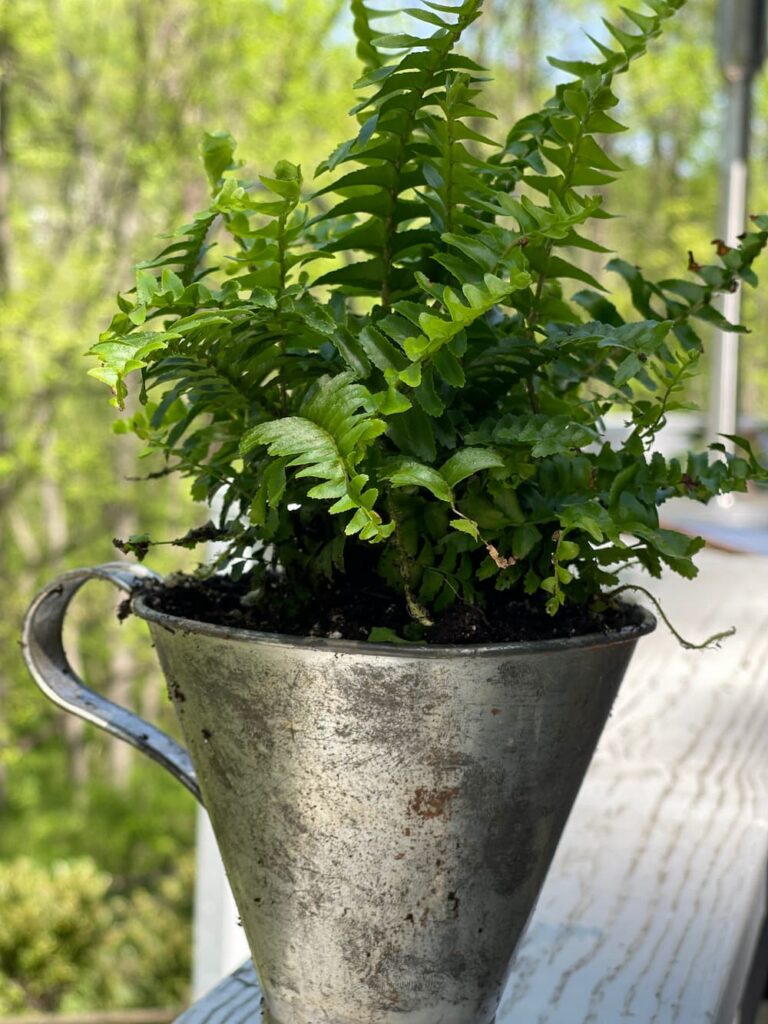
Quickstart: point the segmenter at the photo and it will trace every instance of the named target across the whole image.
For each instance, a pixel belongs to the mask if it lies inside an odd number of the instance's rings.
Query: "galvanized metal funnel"
[[[515,948],[523,932],[636,641],[656,624],[647,614],[640,625],[614,634],[542,642],[470,647],[406,647],[301,639],[240,631],[178,619],[153,610],[138,597],[133,607],[148,621],[231,882],[274,1024],[488,1024],[493,1020]],[[83,688],[78,702],[62,690],[73,681],[58,634],[68,600],[90,572],[63,576],[35,599],[25,626],[25,655],[33,675],[58,702],[82,715]],[[152,727],[142,722],[130,740],[168,765],[168,752]],[[113,581],[125,587],[124,565]],[[94,573],[108,578],[114,567],[103,567]]]

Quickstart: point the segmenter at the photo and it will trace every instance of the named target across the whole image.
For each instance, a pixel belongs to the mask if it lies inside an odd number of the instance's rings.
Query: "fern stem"
[[[546,242],[544,248],[544,256],[527,322],[530,336],[533,340],[536,325],[540,315],[540,308],[549,262],[554,246],[554,239],[550,238]],[[568,163],[563,173],[563,180],[556,193],[558,199],[562,199],[571,187],[571,183],[576,166],[580,144],[585,134],[587,121],[593,112],[590,99],[587,110],[579,125],[579,132],[572,146]],[[538,413],[538,403],[535,392],[533,375],[529,375],[526,380],[529,401],[533,413]]]
[[[277,292],[278,303],[284,292],[287,274],[285,255],[285,236],[286,214],[282,213],[278,219],[278,252],[279,282]],[[282,371],[279,375],[279,387],[281,415],[286,416],[288,409],[288,399],[285,381],[285,375]],[[282,333],[277,345],[281,356],[284,357],[286,353],[284,337]]]
[[[735,632],[735,627],[715,633],[700,643],[694,643],[685,639],[672,624],[658,600],[652,593],[642,586],[634,584],[624,584],[605,595],[606,599],[610,600],[627,591],[635,591],[641,593],[649,599],[671,633],[685,649],[696,650],[704,650],[714,646],[718,646],[722,640],[732,636]]]
[[[394,532],[398,569],[402,580],[407,608],[410,616],[421,625],[427,627],[434,625],[427,609],[418,601],[413,591],[411,569],[412,561],[406,551],[402,536],[401,522],[394,498],[390,490],[387,499],[388,511],[395,528]]]
[[[453,211],[454,166],[453,153],[453,145],[454,141],[453,128],[453,122],[451,116],[446,116],[447,151],[445,193],[446,191],[446,221],[445,228],[448,233],[454,232]]]
[[[536,395],[535,388],[534,378],[532,374],[529,374],[526,378],[526,388],[530,407],[533,414],[537,414],[540,410],[538,399]]]
[[[391,292],[389,280],[393,263],[392,241],[393,231],[393,212],[396,195],[394,184],[388,191],[389,199],[389,212],[384,222],[384,241],[382,253],[382,261],[383,267],[381,293],[381,303],[383,310],[388,314],[391,310]],[[399,159],[394,165],[396,174],[399,175],[400,169]]]

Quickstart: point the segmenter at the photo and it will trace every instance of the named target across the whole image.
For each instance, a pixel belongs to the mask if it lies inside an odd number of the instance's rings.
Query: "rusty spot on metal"
[[[386,1001],[389,1005],[395,1006],[400,1003],[400,996],[396,989],[390,985],[388,989],[383,994]]]
[[[409,810],[423,819],[429,819],[439,817],[450,817],[450,803],[457,795],[459,791],[457,787],[446,787],[439,789],[429,790],[424,787],[417,788],[409,805]]]
[[[404,836],[410,836],[411,834],[411,829],[408,827],[404,827],[403,832]]]

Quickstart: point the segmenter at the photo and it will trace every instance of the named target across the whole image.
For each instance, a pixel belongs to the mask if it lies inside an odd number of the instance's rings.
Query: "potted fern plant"
[[[628,288],[635,315],[628,320],[579,261],[581,251],[601,251],[588,232],[617,169],[599,139],[623,129],[612,115],[614,78],[639,57],[684,0],[647,0],[652,13],[626,12],[630,30],[612,25],[595,61],[552,61],[566,77],[548,104],[496,138],[482,104],[482,69],[456,47],[481,10],[481,0],[424,4],[407,12],[420,27],[416,34],[376,35],[363,0],[352,0],[362,76],[355,133],[319,167],[316,186],[305,187],[299,166],[283,160],[269,177],[243,178],[229,134],[206,135],[202,152],[211,188],[211,204],[138,270],[135,284],[92,352],[120,410],[135,380],[139,409],[118,420],[190,481],[195,499],[220,505],[218,518],[176,542],[220,541],[219,556],[195,576],[160,581],[147,569],[122,562],[63,575],[34,600],[25,629],[25,652],[34,677],[53,699],[144,749],[205,798],[262,981],[270,1017],[275,1023],[399,1021],[487,1024],[493,1019],[508,968],[633,648],[655,623],[650,613],[624,602],[620,571],[630,565],[693,576],[700,541],[660,527],[657,507],[672,495],[703,501],[766,476],[747,443],[667,460],[653,446],[669,412],[680,407],[702,351],[697,324],[726,324],[712,302],[718,294],[756,280],[751,265],[768,240],[768,218],[758,216],[739,244],[677,279],[653,283],[629,262],[614,257],[607,269]],[[133,610],[148,621],[192,757],[150,726],[86,689],[71,671],[61,644],[61,624],[71,595],[94,574],[131,592]],[[603,417],[621,409],[630,430],[620,448],[604,441]],[[153,540],[137,535],[120,543],[143,559]]]

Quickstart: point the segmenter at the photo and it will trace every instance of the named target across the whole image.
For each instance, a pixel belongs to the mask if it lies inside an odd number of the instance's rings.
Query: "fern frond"
[[[540,318],[555,315],[560,303],[558,287],[547,283],[570,277],[601,288],[595,280],[587,282],[582,271],[566,258],[552,256],[554,248],[571,246],[590,248],[590,242],[573,231],[573,226],[592,217],[605,217],[609,215],[579,189],[611,183],[620,169],[597,140],[597,135],[624,130],[607,112],[619,102],[612,89],[614,76],[627,70],[631,62],[645,54],[651,41],[661,33],[664,22],[683,6],[686,0],[649,0],[653,15],[625,12],[639,32],[627,33],[611,23],[606,23],[613,40],[619,44],[618,50],[596,42],[601,58],[600,62],[549,60],[552,65],[576,78],[558,86],[555,94],[540,111],[521,120],[509,131],[503,154],[493,160],[500,168],[494,186],[511,194],[504,202],[526,235],[542,226],[534,204],[510,197],[521,181],[547,198],[547,216],[569,230],[546,232],[526,250],[526,260],[536,272],[536,283],[526,303],[522,303],[531,331]],[[570,222],[561,214],[580,209],[583,215]]]
[[[651,41],[661,33],[664,22],[684,6],[686,0],[648,0],[654,15],[625,10],[625,14],[640,30],[636,33],[628,33],[606,21],[609,32],[621,47],[616,51],[599,42],[595,43],[602,57],[601,62],[549,60],[553,66],[573,76],[577,80],[558,86],[555,94],[539,112],[521,119],[508,133],[504,157],[501,161],[510,191],[522,179],[534,189],[549,197],[553,194],[564,203],[576,188],[610,183],[620,167],[611,160],[594,136],[625,130],[607,112],[619,102],[612,90],[614,76],[627,70],[631,62],[645,54]]]
[[[384,62],[384,57],[379,52],[374,44],[374,40],[377,34],[371,26],[371,21],[377,17],[382,17],[382,13],[369,8],[362,0],[351,0],[351,9],[353,17],[353,30],[357,40],[356,53],[362,64],[369,70],[378,69]]]
[[[179,277],[184,285],[189,285],[203,277],[205,272],[201,268],[202,262],[208,249],[207,240],[209,232],[217,217],[217,213],[207,210],[199,214],[192,223],[183,226],[174,233],[174,237],[180,239],[166,246],[155,258],[138,264],[137,268],[146,270],[166,268],[172,269]]]
[[[271,457],[288,458],[287,468],[298,468],[297,477],[315,477],[325,481],[308,490],[308,497],[335,501],[328,511],[335,513],[355,511],[344,530],[347,535],[359,533],[362,539],[377,541],[385,539],[394,529],[393,523],[384,524],[374,507],[379,492],[374,488],[366,488],[369,477],[357,468],[371,442],[386,430],[386,424],[371,414],[372,400],[367,389],[355,381],[352,374],[345,372],[334,377],[322,379],[302,407],[300,416],[286,417],[257,425],[245,434],[239,447],[245,457],[257,446],[265,444]]]
[[[353,286],[357,293],[378,296],[385,311],[407,288],[407,277],[398,271],[405,257],[397,235],[407,231],[415,220],[430,222],[434,211],[414,187],[422,183],[425,157],[440,162],[440,150],[426,128],[435,133],[435,116],[429,109],[447,100],[446,91],[456,71],[473,73],[480,69],[473,61],[451,52],[467,27],[479,16],[482,0],[464,0],[447,11],[435,12],[428,20],[437,27],[434,33],[425,37],[403,35],[374,37],[371,42],[378,50],[409,49],[396,63],[375,68],[358,83],[359,88],[374,87],[374,93],[360,102],[354,110],[362,125],[357,138],[342,145],[320,169],[332,169],[353,162],[362,168],[342,175],[327,191],[334,191],[342,200],[320,217],[328,220],[353,215],[361,219],[335,240],[334,251],[371,254],[372,260],[333,271],[322,283]],[[431,241],[435,248],[443,225],[433,223]],[[425,12],[413,10],[407,13],[417,17]]]
[[[616,257],[608,263],[608,269],[620,275],[629,288],[633,306],[650,320],[672,320],[674,333],[685,349],[702,350],[702,343],[690,320],[699,320],[712,324],[720,330],[739,333],[746,329],[741,325],[730,323],[713,304],[718,295],[735,290],[741,281],[755,287],[757,280],[751,265],[768,244],[768,217],[763,215],[752,218],[755,230],[749,230],[741,237],[738,247],[731,248],[722,256],[720,264],[698,264],[689,257],[689,270],[698,277],[699,281],[672,278],[657,282],[649,281],[638,267]]]
[[[423,110],[419,122],[419,127],[435,151],[435,156],[425,154],[423,171],[427,187],[423,194],[432,214],[432,223],[437,233],[452,232],[477,223],[476,210],[482,200],[493,196],[493,191],[484,180],[485,162],[467,148],[466,143],[498,148],[498,143],[477,131],[472,125],[483,118],[493,116],[476,105],[474,101],[478,91],[473,85],[473,79],[467,74],[448,75],[444,88],[430,97],[438,112]]]

